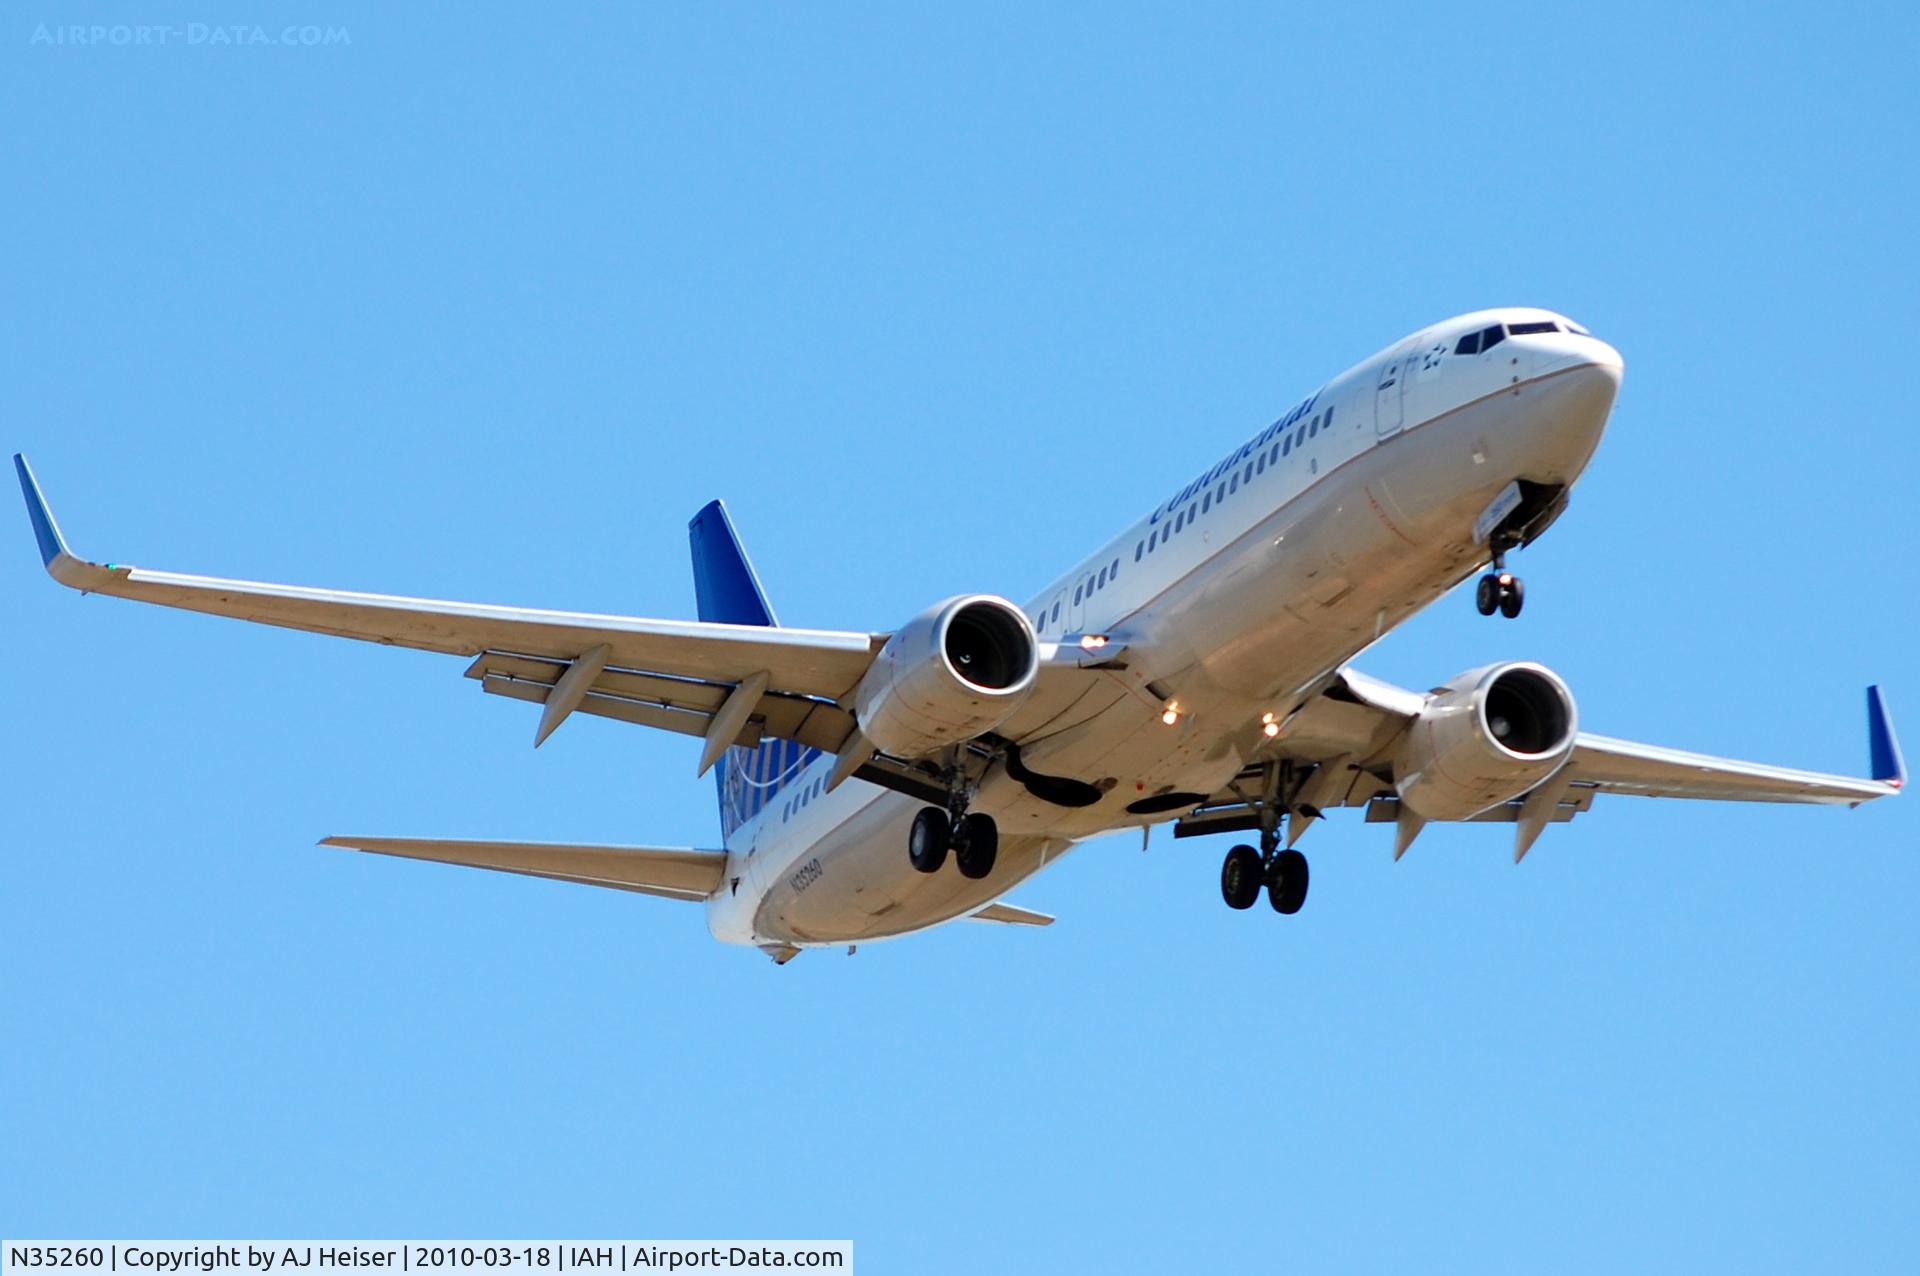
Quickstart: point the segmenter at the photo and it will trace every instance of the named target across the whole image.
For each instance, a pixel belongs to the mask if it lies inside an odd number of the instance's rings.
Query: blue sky
[[[1610,433],[1562,523],[1516,561],[1531,587],[1520,622],[1487,622],[1453,595],[1366,655],[1366,670],[1419,687],[1496,657],[1540,658],[1569,679],[1591,729],[1850,773],[1866,765],[1861,687],[1877,679],[1920,734],[1915,632],[1916,27],[1907,8],[1421,6],[1347,13],[971,5],[917,17],[887,6],[574,9],[322,5],[284,13],[350,33],[334,47],[35,45],[53,6],[11,5],[0,29],[0,159],[11,186],[0,342],[9,450],[27,450],[81,553],[179,570],[645,615],[691,615],[684,521],[724,495],[788,624],[884,628],[960,589],[1024,595],[1337,370],[1429,320],[1492,304],[1564,309],[1623,350],[1629,375]],[[462,662],[72,596],[45,579],[21,515],[0,572],[14,665],[4,698],[8,868],[0,905],[0,1232],[8,1235],[847,1236],[866,1271],[1062,1270],[1912,1270],[1920,870],[1912,801],[1850,812],[1605,801],[1513,868],[1503,830],[1436,827],[1396,866],[1386,830],[1343,818],[1313,832],[1314,898],[1298,918],[1229,913],[1217,899],[1217,844],[1093,842],[1014,896],[1062,919],[1039,934],[966,927],[787,966],[708,943],[696,908],[312,848],[330,832],[712,844],[716,818],[692,743],[594,719],[529,750],[532,716],[461,679]],[[90,22],[252,22],[249,10],[97,5]]]

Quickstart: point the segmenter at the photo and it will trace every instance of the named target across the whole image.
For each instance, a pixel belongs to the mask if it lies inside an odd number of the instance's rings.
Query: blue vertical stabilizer
[[[734,529],[724,503],[716,499],[702,508],[690,522],[689,528],[698,620],[755,626],[777,626],[777,620]]]
[[[775,627],[778,622],[722,502],[716,499],[702,508],[688,524],[698,619],[706,622]],[[723,837],[730,840],[735,830],[769,804],[817,753],[789,740],[769,740],[755,748],[730,747],[715,766]]]

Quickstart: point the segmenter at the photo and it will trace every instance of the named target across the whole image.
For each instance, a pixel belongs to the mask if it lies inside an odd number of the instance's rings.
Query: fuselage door
[[[1402,427],[1405,386],[1413,363],[1417,356],[1410,346],[1403,346],[1390,352],[1379,371],[1376,387],[1375,405],[1377,434],[1382,437],[1394,434]]]

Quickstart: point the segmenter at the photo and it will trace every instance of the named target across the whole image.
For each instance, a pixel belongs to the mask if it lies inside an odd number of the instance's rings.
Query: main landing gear
[[[916,814],[909,833],[909,860],[917,871],[928,874],[939,872],[951,850],[962,876],[974,880],[987,878],[997,861],[998,826],[990,815],[966,811],[973,792],[956,758],[949,770],[947,808],[928,806]]]
[[[1242,910],[1251,908],[1265,888],[1273,911],[1286,915],[1297,913],[1305,902],[1309,885],[1309,867],[1305,856],[1297,850],[1268,848],[1264,854],[1247,845],[1235,845],[1228,853],[1222,867],[1221,884],[1223,898],[1230,907]]]
[[[925,807],[915,817],[909,834],[909,858],[914,868],[923,873],[934,874],[944,866],[948,853],[952,852],[962,876],[976,880],[985,878],[991,873],[997,857],[998,827],[991,816],[980,813],[965,814],[957,823],[948,812],[936,807]]]
[[[1476,606],[1481,615],[1490,616],[1497,610],[1508,619],[1516,618],[1521,612],[1525,597],[1524,582],[1518,577],[1504,569],[1505,550],[1495,550],[1493,558],[1494,571],[1482,576],[1476,588]]]
[[[1305,902],[1309,885],[1309,868],[1305,856],[1295,849],[1279,849],[1279,825],[1283,806],[1280,800],[1280,789],[1291,782],[1278,763],[1269,765],[1259,800],[1248,799],[1258,813],[1260,832],[1260,850],[1244,844],[1233,846],[1224,859],[1221,874],[1222,897],[1229,906],[1242,911],[1254,906],[1264,888],[1274,911],[1287,916],[1298,912]]]

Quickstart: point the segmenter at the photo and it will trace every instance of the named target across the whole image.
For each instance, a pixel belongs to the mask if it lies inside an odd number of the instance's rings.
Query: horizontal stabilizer
[[[1002,902],[992,904],[969,915],[969,920],[1033,926],[1050,926],[1055,920],[1054,916],[1025,909]]]
[[[721,887],[727,859],[725,852],[691,849],[371,837],[328,837],[320,845],[606,887],[690,901],[701,900]]]

